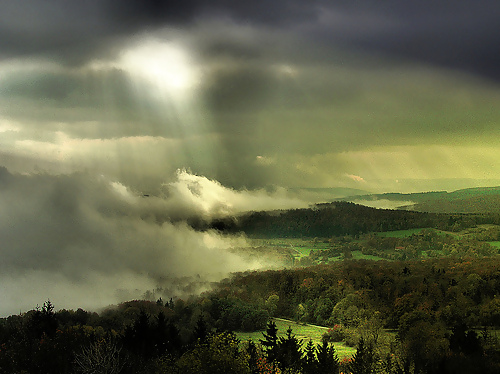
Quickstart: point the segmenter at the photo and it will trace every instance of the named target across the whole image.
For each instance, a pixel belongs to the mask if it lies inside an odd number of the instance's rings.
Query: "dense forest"
[[[335,202],[326,204],[319,204],[311,208],[268,212],[253,212],[234,218],[219,219],[210,223],[209,227],[225,232],[243,232],[249,236],[268,237],[325,237],[349,235],[358,235],[367,233],[400,230],[416,228],[433,228],[443,230],[456,231],[481,224],[500,224],[500,214],[444,214],[371,208],[347,202]],[[198,222],[195,227],[202,227]]]

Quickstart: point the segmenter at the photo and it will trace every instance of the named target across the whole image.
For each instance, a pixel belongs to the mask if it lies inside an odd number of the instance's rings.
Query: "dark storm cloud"
[[[275,185],[332,184],[338,176],[363,173],[350,170],[354,166],[331,153],[358,151],[375,146],[439,144],[492,141],[498,137],[498,94],[496,85],[445,67],[459,68],[493,78],[497,67],[496,3],[486,0],[480,5],[460,0],[452,5],[427,1],[267,1],[241,2],[219,1],[89,1],[83,2],[22,0],[2,3],[0,15],[0,54],[28,56],[11,61],[0,61],[0,102],[4,129],[16,128],[2,133],[2,161],[13,170],[30,172],[38,166],[51,172],[79,170],[94,170],[141,189],[154,189],[176,169],[186,167],[236,188]],[[315,177],[331,174],[333,180],[320,182]],[[189,78],[182,82],[184,72]]]
[[[465,0],[448,3],[427,0],[423,1],[397,1],[391,0],[375,2],[369,0],[359,1],[297,1],[291,0],[271,1],[234,2],[221,0],[208,2],[204,1],[191,1],[181,7],[177,8],[169,1],[142,2],[138,8],[139,14],[152,15],[143,19],[146,23],[154,20],[168,22],[175,18],[178,22],[191,20],[196,16],[223,14],[230,17],[237,22],[245,22],[296,31],[303,38],[318,42],[317,35],[323,39],[322,47],[328,49],[328,42],[341,43],[344,47],[367,50],[376,53],[386,53],[423,62],[458,68],[500,80],[500,53],[497,47],[500,43],[500,30],[498,26],[498,14],[500,7],[497,1],[487,0],[480,3]],[[130,8],[134,8],[138,2],[130,2]]]
[[[58,0],[43,1],[21,0],[15,2],[3,1],[0,19],[0,52],[5,55],[28,54],[45,54],[62,57],[66,62],[78,63],[95,54],[114,53],[114,49],[120,39],[141,31],[159,28],[163,26],[181,28],[206,17],[225,17],[240,22],[286,30],[293,30],[305,38],[322,44],[327,48],[331,43],[381,53],[387,53],[424,62],[457,68],[499,79],[500,54],[497,47],[500,42],[500,32],[497,26],[498,2],[491,0],[477,2],[465,0],[450,3],[431,1],[400,1],[388,0],[380,2],[368,1],[299,1],[293,0],[238,2],[222,0],[207,1],[199,0],[176,1],[168,0],[116,0],[73,2]],[[222,50],[235,52],[223,44],[214,44],[212,48],[217,54]]]
[[[266,69],[258,67],[245,67],[243,66],[221,72],[216,72],[211,78],[215,84],[209,86],[206,95],[207,101],[211,108],[216,111],[230,111],[240,113],[243,111],[251,111],[263,106],[269,98],[269,94],[273,92],[273,85],[275,83],[275,77]]]
[[[206,15],[232,17],[240,20],[272,23],[291,16],[302,18],[312,13],[308,10],[311,5],[306,6],[280,1],[270,3],[266,1],[256,1],[251,3],[241,2],[235,6],[233,2],[190,0],[183,1],[161,0],[93,0],[82,2],[58,0],[37,1],[31,0],[1,1],[0,26],[0,54],[6,57],[20,55],[45,55],[59,58],[68,63],[82,63],[87,58],[96,54],[102,55],[116,52],[115,45],[123,38],[138,32],[150,30],[166,26],[171,27],[181,27]]]
[[[381,2],[362,1],[354,2],[337,2],[326,8],[326,20],[330,11],[331,20],[316,28],[318,34],[327,40],[344,43],[349,46],[369,51],[390,54],[427,63],[435,64],[464,70],[496,79],[500,79],[500,54],[496,47],[500,42],[500,30],[497,25],[500,6],[497,1],[487,0],[479,3],[466,0],[451,3],[435,1],[395,1],[389,0]]]

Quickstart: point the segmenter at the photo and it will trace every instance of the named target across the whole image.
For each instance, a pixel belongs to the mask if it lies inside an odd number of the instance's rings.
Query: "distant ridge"
[[[300,197],[301,198],[306,201],[315,202],[325,202],[338,201],[348,196],[353,197],[361,195],[366,195],[370,193],[369,191],[354,188],[336,187],[316,188],[300,187],[294,188],[288,188],[289,192]]]
[[[398,207],[398,209],[411,210],[423,212],[442,213],[495,213],[500,212],[500,186],[493,187],[482,187],[461,189],[452,192],[442,191],[435,191],[415,193],[391,193],[360,195],[346,197],[338,200],[359,203],[366,201],[371,201],[386,200],[396,202],[406,202],[403,206]],[[409,206],[407,202],[412,202]]]
[[[469,197],[459,197],[447,200],[448,199],[431,200],[418,203],[412,206],[411,209],[416,211],[434,213],[500,213],[500,194],[485,194],[483,195],[477,195]]]

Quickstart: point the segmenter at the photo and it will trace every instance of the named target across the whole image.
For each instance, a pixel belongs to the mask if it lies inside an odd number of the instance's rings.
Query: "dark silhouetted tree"
[[[299,371],[302,365],[302,340],[297,338],[293,333],[291,327],[289,327],[286,336],[282,337],[278,339],[278,345],[277,349],[278,353],[277,362],[278,360],[278,365],[282,371],[289,369],[293,371]]]
[[[366,344],[364,339],[365,338],[361,337],[358,343],[357,347],[357,351],[353,357],[352,361],[349,365],[349,369],[352,374],[370,374],[375,373],[377,360],[377,357],[373,346],[369,344]]]
[[[316,373],[321,374],[337,374],[339,370],[340,365],[334,346],[329,344],[326,340],[323,340],[322,343],[317,345],[317,369]]]
[[[193,332],[193,336],[192,340],[196,343],[197,341],[204,342],[207,337],[208,333],[208,328],[202,314],[201,313],[197,321]]]
[[[259,357],[256,344],[251,340],[248,340],[246,351],[248,355],[248,365],[252,374],[256,374],[260,373],[260,370],[258,366],[258,361]]]
[[[274,321],[270,321],[267,325],[266,332],[262,333],[264,338],[259,340],[261,344],[266,358],[269,363],[273,363],[276,359],[278,355],[278,338],[277,334],[278,330],[276,325]]]
[[[302,370],[304,374],[314,374],[318,373],[318,362],[316,356],[316,350],[312,340],[309,340],[306,346],[304,355],[303,359]]]

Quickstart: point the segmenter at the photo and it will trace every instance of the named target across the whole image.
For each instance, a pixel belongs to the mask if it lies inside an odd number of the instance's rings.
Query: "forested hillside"
[[[492,195],[469,196],[453,199],[446,199],[430,201],[424,201],[411,206],[411,209],[423,212],[440,213],[472,213],[476,214],[481,213],[496,213],[500,211],[500,194],[490,194]]]
[[[263,237],[326,237],[348,235],[358,235],[362,233],[401,230],[415,228],[434,228],[444,230],[454,230],[458,228],[474,227],[478,224],[500,222],[500,214],[438,214],[419,212],[382,209],[377,209],[346,202],[335,202],[328,204],[320,204],[308,209],[301,209],[267,212],[253,212],[234,218],[222,219],[212,222],[210,227],[226,232],[243,232],[250,236]]]

